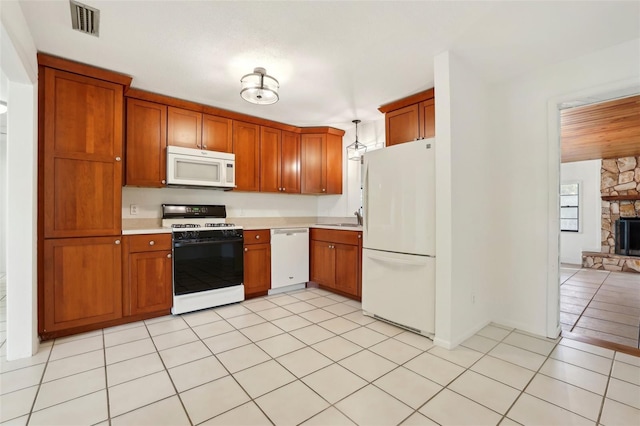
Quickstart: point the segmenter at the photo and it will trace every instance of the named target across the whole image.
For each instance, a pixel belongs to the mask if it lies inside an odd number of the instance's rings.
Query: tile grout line
[[[538,374],[543,374],[540,371],[548,360],[551,359],[551,355],[556,348],[557,348],[560,343],[562,339],[560,338],[554,345],[552,349],[538,368],[526,384],[520,391],[519,395],[515,398],[513,402],[505,412],[504,416],[501,420],[501,423],[505,419],[515,405],[525,392],[528,387]],[[526,394],[534,397],[534,395]],[[556,406],[556,404],[549,403]],[[548,401],[544,401],[548,403]]]
[[[107,417],[108,425],[111,426],[112,423],[111,418],[110,395],[109,388],[109,383],[107,370],[106,347],[104,329],[102,329],[102,338],[104,369],[105,389],[106,399]]]
[[[38,388],[35,395],[29,411],[26,424],[28,425],[31,419],[31,417],[34,411],[35,405],[41,389],[44,377],[46,373],[48,366],[49,361],[53,352],[55,345],[55,339],[49,350],[49,352],[40,380],[38,384]]]
[[[585,306],[581,312],[573,325],[569,331],[572,332],[575,328],[580,320],[584,315],[584,313],[590,305],[593,300],[604,283],[609,275],[608,273],[607,275],[603,280],[598,286],[598,287]],[[560,299],[562,299],[562,295],[560,295]]]
[[[189,422],[190,425],[193,426],[194,424],[183,402],[179,392],[171,375],[165,364],[164,360],[161,355],[155,342],[149,330],[148,324],[143,321],[145,327],[151,341],[155,349],[155,354],[157,355],[161,362],[165,372],[169,379],[177,397]],[[151,402],[149,405],[156,403],[163,400],[171,398],[173,395],[167,397],[160,400]],[[197,336],[197,334],[192,330],[188,323],[180,316],[183,322],[185,322],[191,331]],[[142,407],[138,407],[128,412],[132,412]],[[120,415],[126,414],[125,412]]]
[[[611,364],[609,371],[609,376],[608,374],[606,385],[604,390],[603,397],[597,418],[596,424],[600,424],[601,417],[603,412],[605,403],[607,398],[608,390],[611,379],[611,377],[616,359],[616,351],[614,351],[614,352]]]

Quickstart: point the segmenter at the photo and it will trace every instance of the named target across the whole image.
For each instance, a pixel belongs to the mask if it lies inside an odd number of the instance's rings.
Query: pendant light
[[[351,122],[355,123],[355,131],[356,135],[355,138],[355,142],[347,146],[347,155],[349,160],[360,161],[361,156],[367,151],[367,146],[362,143],[358,142],[358,125],[362,120],[354,120]]]
[[[263,105],[275,104],[279,99],[278,93],[279,83],[276,79],[266,74],[266,70],[260,67],[256,67],[253,73],[243,76],[241,80],[241,90],[240,94],[243,99],[251,103]]]

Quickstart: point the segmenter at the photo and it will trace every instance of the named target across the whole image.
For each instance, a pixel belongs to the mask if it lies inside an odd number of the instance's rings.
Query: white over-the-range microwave
[[[229,153],[203,150],[173,146],[167,146],[167,186],[191,187],[214,188],[218,189],[229,190],[235,187],[235,154]]]

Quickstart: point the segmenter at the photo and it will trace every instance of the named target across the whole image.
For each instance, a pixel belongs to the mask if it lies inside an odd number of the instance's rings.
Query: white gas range
[[[186,205],[162,204],[163,212],[162,227],[172,227],[173,291],[173,306],[172,311],[174,315],[228,304],[244,300],[243,269],[243,228],[226,222],[226,207],[221,205]]]

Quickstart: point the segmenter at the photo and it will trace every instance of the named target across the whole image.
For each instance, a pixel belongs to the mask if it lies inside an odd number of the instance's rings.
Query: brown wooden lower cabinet
[[[172,281],[171,234],[145,234],[143,235],[123,236],[125,255],[123,266],[123,312],[125,316],[156,312],[166,314],[171,309],[173,300]]]
[[[122,317],[122,285],[121,268],[122,248],[120,236],[114,237],[99,237],[56,239],[48,239],[44,241],[44,250],[43,313],[39,331],[43,334],[114,320]]]
[[[270,230],[267,229],[263,230],[248,230],[244,231],[244,256],[243,260],[244,276],[245,298],[255,297],[265,295],[271,287],[271,259]]]
[[[361,267],[362,233],[358,231],[346,231],[312,228],[310,240],[310,280],[328,289],[349,297],[360,299],[361,295]]]

